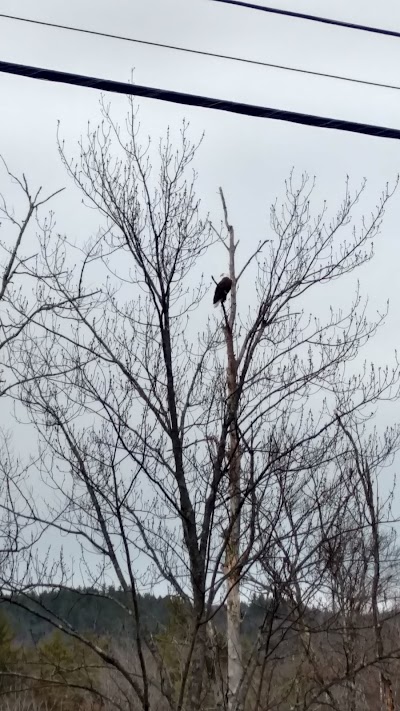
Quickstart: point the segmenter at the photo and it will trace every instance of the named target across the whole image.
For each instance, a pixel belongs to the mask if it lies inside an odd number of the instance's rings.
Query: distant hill
[[[51,625],[36,615],[19,607],[18,603],[40,611],[40,607],[44,608],[71,624],[77,631],[109,636],[117,638],[130,635],[134,626],[132,618],[124,608],[126,596],[123,591],[110,588],[103,592],[92,589],[62,590],[47,592],[27,598],[22,596],[14,598],[16,604],[11,604],[4,600],[0,602],[0,608],[6,615],[15,633],[17,640],[25,643],[36,642],[54,629]],[[150,594],[139,595],[139,604],[141,624],[150,632],[155,633],[162,631],[168,623],[171,609],[169,596],[157,597]],[[253,637],[262,623],[268,606],[267,600],[261,596],[242,606],[242,631],[245,636]],[[223,630],[225,617],[222,610],[216,610],[214,620],[217,628]],[[35,600],[41,603],[36,605]]]

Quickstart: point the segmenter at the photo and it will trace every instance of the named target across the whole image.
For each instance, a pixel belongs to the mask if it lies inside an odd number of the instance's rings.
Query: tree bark
[[[229,223],[226,205],[222,189],[219,189],[223,206],[225,221],[229,237],[229,274],[232,281],[229,317],[223,305],[225,321],[224,329],[227,351],[227,395],[229,426],[228,472],[229,482],[229,523],[225,562],[225,571],[227,578],[227,596],[226,600],[227,618],[227,651],[228,655],[227,674],[227,694],[228,710],[241,709],[241,704],[239,699],[243,670],[242,653],[240,633],[240,567],[239,563],[240,551],[240,493],[241,475],[240,446],[237,423],[238,397],[238,380],[237,376],[238,364],[234,348],[233,332],[236,313],[236,301],[235,244],[233,227]]]

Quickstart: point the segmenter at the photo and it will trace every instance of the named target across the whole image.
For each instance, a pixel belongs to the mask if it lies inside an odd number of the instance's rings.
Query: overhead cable
[[[292,72],[319,77],[349,82],[381,88],[400,90],[400,86],[396,85],[377,82],[339,75],[321,72],[295,67],[235,56],[184,47],[147,40],[140,39],[82,28],[16,16],[0,13],[0,18],[7,19],[52,28],[59,29],[127,42],[153,47],[171,50],[218,59],[233,61],[240,63]]]
[[[356,30],[400,38],[400,32],[392,30],[343,21],[298,12],[260,5],[240,0],[211,0],[214,2],[218,2],[242,7],[279,15],[317,22],[346,28]]]
[[[73,85],[116,93],[149,98],[172,103],[199,107],[255,117],[279,120],[322,128],[333,129],[385,138],[400,139],[400,130],[338,119],[329,118],[307,114],[232,101],[201,96],[197,95],[145,86],[92,77],[31,66],[0,61],[0,72],[53,82]]]

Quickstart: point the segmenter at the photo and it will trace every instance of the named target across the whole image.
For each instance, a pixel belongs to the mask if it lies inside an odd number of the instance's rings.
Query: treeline
[[[66,620],[77,632],[109,637],[115,639],[131,635],[135,624],[134,620],[128,612],[129,605],[126,593],[120,589],[111,587],[100,591],[92,588],[64,589],[31,594],[28,600],[22,596],[15,596],[12,602],[0,600],[0,611],[8,622],[18,643],[27,644],[36,643],[53,632],[55,628],[40,615],[44,608],[54,615],[54,620]],[[138,602],[141,625],[149,634],[155,635],[164,631],[175,614],[174,596],[138,595]],[[255,597],[249,602],[242,601],[242,634],[246,637],[253,638],[263,623],[269,604],[267,597],[260,595]],[[223,632],[225,627],[225,616],[222,608],[216,606],[214,610],[214,623],[217,629]]]
[[[28,620],[29,616],[11,615],[11,607],[3,606],[0,612],[0,711],[72,711],[97,711],[102,705],[99,700],[100,674],[95,655],[91,649],[74,638],[69,638],[53,628],[51,632],[45,627],[35,629],[35,633],[41,632],[43,636],[39,639],[34,639],[32,627],[30,641],[28,642],[29,632],[27,627],[24,641],[19,639],[10,622],[11,618],[23,629],[23,622],[33,623],[33,618]],[[106,646],[107,640],[93,636],[88,639],[100,642]]]
[[[0,711],[96,711],[120,707],[128,690],[127,686],[119,686],[112,663],[100,662],[95,648],[100,645],[105,654],[130,666],[134,674],[139,662],[134,623],[128,612],[126,593],[113,587],[102,591],[89,589],[47,591],[29,599],[31,610],[26,609],[27,601],[22,595],[0,605]],[[241,602],[243,661],[248,667],[257,643],[269,645],[266,663],[268,674],[273,670],[278,711],[290,711],[300,698],[306,698],[315,683],[316,670],[323,669],[327,679],[346,654],[348,634],[352,636],[357,654],[362,656],[373,644],[372,618],[369,614],[356,615],[351,628],[346,628],[335,613],[327,608],[303,610],[301,616],[283,600],[278,603],[260,594],[248,602]],[[171,693],[177,693],[190,640],[190,610],[178,596],[156,596],[145,594],[138,597],[142,639],[146,639],[146,660],[155,675],[157,659],[161,659],[171,685]],[[379,702],[379,683],[371,665],[359,668],[356,695],[369,709]],[[225,674],[228,661],[224,610],[215,608],[213,618],[213,650],[216,655],[216,666]],[[381,618],[386,639],[399,647],[400,628],[396,609]],[[400,693],[398,662],[388,660],[385,671],[393,676],[393,692],[396,699]],[[340,703],[337,708],[344,711],[348,692],[347,680],[339,685]],[[313,656],[304,659],[303,647],[305,636],[313,647]],[[57,629],[59,619],[73,632],[69,635]],[[45,608],[50,619],[54,614],[54,626],[42,619]],[[256,684],[262,671],[256,668],[254,678]]]
[[[90,644],[99,645],[121,659],[129,657],[134,668],[137,655],[135,640],[135,623],[128,611],[129,601],[125,592],[114,588],[103,589],[82,588],[47,591],[27,597],[21,595],[2,601],[0,607],[0,711],[46,711],[58,709],[65,711],[95,711],[112,708],[115,702],[115,689],[109,707],[107,701],[114,683],[112,668],[105,664],[99,664],[97,656]],[[190,612],[177,596],[138,595],[140,622],[143,636],[154,643],[154,647],[161,656],[173,684],[178,684],[183,657],[182,650],[187,646]],[[243,639],[249,643],[251,638],[255,638],[268,612],[269,600],[260,594],[242,605]],[[222,607],[213,610],[213,625],[217,635],[217,644],[222,664],[226,664],[226,636],[224,627],[225,615]],[[60,619],[75,633],[71,636],[58,630]],[[42,618],[44,609],[54,625]],[[76,631],[82,639],[74,637]],[[81,643],[84,638],[89,644]]]

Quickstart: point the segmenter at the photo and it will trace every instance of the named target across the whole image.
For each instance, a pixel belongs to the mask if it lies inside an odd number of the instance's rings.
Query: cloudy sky
[[[199,173],[199,191],[205,207],[217,221],[220,216],[217,187],[223,185],[236,232],[241,241],[242,258],[259,240],[267,237],[269,204],[283,195],[284,181],[292,167],[317,178],[316,199],[326,198],[333,208],[340,202],[347,173],[356,187],[365,175],[369,183],[362,206],[367,215],[372,210],[386,181],[393,182],[400,167],[400,142],[168,104],[151,100],[139,101],[142,130],[157,139],[169,125],[177,128],[184,117],[190,121],[193,139],[205,132],[205,138],[195,163]],[[126,36],[390,84],[400,85],[400,39],[370,34],[247,10],[206,0],[113,0],[69,0],[68,4],[49,0],[0,0],[0,12]],[[133,68],[135,82],[151,86],[391,127],[400,129],[400,92],[231,62],[27,24],[0,18],[0,60],[26,64],[128,82]],[[59,231],[67,233],[71,239],[85,239],[95,226],[93,214],[76,209],[80,202],[59,161],[56,144],[57,121],[72,153],[80,135],[85,132],[88,120],[95,122],[99,119],[99,93],[93,90],[60,85],[0,74],[0,151],[14,172],[25,172],[32,184],[40,184],[50,191],[66,185],[68,189],[54,203]],[[371,316],[390,299],[390,315],[369,355],[382,364],[399,342],[400,191],[390,203],[374,261],[359,274],[362,292],[369,295]],[[400,5],[397,0],[346,0],[274,0],[273,6],[400,30]],[[112,103],[116,117],[122,120],[127,109],[125,97],[113,96]],[[209,273],[219,274],[225,265],[213,265]]]
[[[399,169],[400,146],[399,142],[173,105],[151,100],[139,101],[143,130],[158,138],[169,124],[176,127],[184,117],[190,120],[193,138],[205,131],[206,138],[197,160],[200,192],[207,208],[217,218],[218,206],[217,187],[223,184],[240,239],[254,241],[266,233],[268,204],[282,194],[283,182],[291,168],[317,176],[320,195],[334,205],[342,195],[344,177],[349,174],[355,186],[365,175],[369,181],[367,212],[387,180],[392,181]],[[387,83],[399,84],[400,40],[248,10],[204,0],[150,0],[144,2],[92,0],[55,3],[50,0],[0,0],[0,12],[177,45]],[[400,128],[400,92],[258,67],[32,25],[0,18],[1,59],[123,81],[129,80],[132,68],[137,83],[363,122]],[[50,189],[68,184],[57,154],[55,136],[58,119],[61,123],[61,132],[72,148],[89,121],[97,121],[99,92],[0,74],[1,105],[0,118],[0,150],[14,171],[25,171],[30,179]],[[388,213],[384,234],[368,284],[372,298],[390,295],[396,312],[399,198],[394,199]],[[400,30],[400,7],[396,0],[386,0],[378,4],[366,0],[338,1],[329,0],[323,3],[323,15]],[[59,230],[75,234],[86,227],[70,217],[73,192],[71,188],[56,204]],[[276,0],[276,6],[321,14],[321,3],[316,0]],[[127,108],[124,97],[115,96],[111,98],[116,115],[122,118]]]

